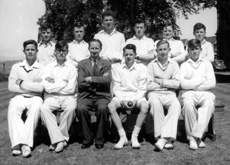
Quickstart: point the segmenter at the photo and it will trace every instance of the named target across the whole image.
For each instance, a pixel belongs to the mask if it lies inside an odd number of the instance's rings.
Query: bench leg
[[[216,136],[214,126],[214,114],[212,114],[212,116],[209,122],[208,126],[207,135],[212,141],[216,141]]]

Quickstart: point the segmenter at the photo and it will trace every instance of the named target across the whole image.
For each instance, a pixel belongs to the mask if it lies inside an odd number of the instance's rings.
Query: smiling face
[[[205,28],[200,28],[202,29],[197,29],[194,31],[194,35],[196,39],[200,40],[202,42],[204,40],[206,33],[204,29]]]
[[[105,16],[103,20],[103,26],[105,30],[105,31],[109,31],[113,30],[114,26],[114,18],[111,16]]]
[[[145,24],[143,23],[137,23],[134,28],[136,38],[137,37],[138,38],[142,38],[144,35],[145,29],[146,31]]]
[[[174,31],[173,33],[173,28],[170,24],[170,26],[165,26],[163,30],[163,38],[165,38],[167,40],[171,39],[173,36]]]
[[[168,43],[165,43],[161,44],[158,46],[156,52],[157,50],[157,56],[158,60],[162,62],[163,61],[165,61],[166,62],[168,58],[168,54],[170,50],[169,45]]]
[[[82,41],[85,34],[85,30],[83,26],[81,27],[74,27],[73,33],[74,35],[75,40],[79,42]]]
[[[126,49],[128,48],[124,49],[124,54],[125,62],[127,66],[132,66],[134,63],[136,54],[134,53],[133,49]]]
[[[99,54],[101,50],[101,46],[99,42],[95,41],[91,41],[89,44],[89,48],[90,54],[93,59],[95,59],[99,57]]]
[[[51,29],[45,29],[47,30],[43,30],[41,31],[42,41],[46,43],[50,41],[52,38],[52,33]]]
[[[195,63],[199,58],[201,50],[201,47],[199,46],[195,46],[197,47],[189,48],[188,47],[188,51],[190,59],[192,59]]]
[[[26,57],[26,60],[29,61],[33,61],[34,60],[35,61],[36,60],[37,50],[35,45],[33,44],[30,44],[26,45],[25,49],[23,51]]]

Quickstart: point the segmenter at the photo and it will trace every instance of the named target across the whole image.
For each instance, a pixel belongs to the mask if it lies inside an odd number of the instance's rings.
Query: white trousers
[[[10,100],[9,104],[8,113],[8,126],[9,132],[12,148],[20,144],[25,144],[33,148],[34,131],[37,125],[38,120],[40,117],[40,105],[41,107],[43,101],[40,97],[36,96],[30,98],[26,98],[22,95],[18,95],[16,96]],[[27,118],[24,124],[23,120],[21,118],[22,113],[26,108],[27,110]]]
[[[181,112],[181,106],[175,94],[173,93],[165,94],[161,94],[156,92],[152,92],[147,96],[149,97],[148,101],[150,105],[150,113],[152,113],[154,122],[154,132],[155,138],[169,138],[173,140],[177,139],[176,138],[178,122],[179,116]],[[168,112],[165,116],[164,112],[164,109]]]
[[[183,107],[182,109],[182,113],[185,119],[185,128],[187,136],[187,139],[190,140],[191,136],[199,138],[202,138],[205,131],[208,125],[210,119],[214,111],[215,105],[215,95],[212,93],[208,91],[189,91],[182,93],[181,97]]]
[[[51,142],[51,144],[54,144],[64,140],[68,141],[69,139],[69,130],[73,121],[75,118],[75,110],[77,106],[77,102],[75,97],[71,96],[50,96],[52,97],[47,96],[44,101],[43,105],[41,107],[41,118],[48,130],[49,135]],[[56,110],[61,110],[63,111],[60,116],[60,123],[58,127],[56,116],[52,112]]]

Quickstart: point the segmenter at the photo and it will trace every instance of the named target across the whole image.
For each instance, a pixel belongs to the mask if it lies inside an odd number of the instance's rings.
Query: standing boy
[[[84,59],[89,58],[89,56],[88,43],[84,41],[85,29],[85,28],[82,22],[77,22],[74,26],[73,30],[74,40],[70,43],[69,44],[69,52],[67,56],[67,60],[69,60],[76,68],[78,65],[79,61],[80,61]]]
[[[145,21],[143,20],[138,19],[135,23],[134,29],[135,33],[135,35],[131,38],[127,40],[125,44],[133,44],[135,45],[137,50],[137,54],[135,57],[140,64],[140,62],[147,66],[149,62],[155,58],[154,54],[155,50],[155,47],[153,39],[149,38],[145,36],[146,26]]]
[[[206,26],[204,24],[200,23],[196,23],[193,28],[193,33],[196,39],[200,40],[201,44],[201,48],[202,48],[200,55],[200,57],[211,62],[215,61],[214,60],[214,52],[213,47],[211,43],[205,40],[206,34]]]
[[[116,30],[114,26],[115,20],[115,13],[110,10],[108,10],[103,13],[102,14],[102,22],[103,30],[99,31],[94,37],[95,39],[99,39],[102,43],[102,49],[100,55],[103,59],[107,59],[108,60],[112,63],[120,63],[122,59],[122,52],[125,41],[124,35]]]
[[[51,62],[56,60],[54,53],[55,45],[55,44],[52,40],[52,31],[51,26],[47,25],[42,25],[40,28],[41,37],[41,41],[38,46],[38,50],[37,61],[45,66]]]

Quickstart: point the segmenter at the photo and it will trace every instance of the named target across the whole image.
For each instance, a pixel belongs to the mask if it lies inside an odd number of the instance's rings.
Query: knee
[[[190,107],[194,106],[194,101],[191,99],[186,99],[188,98],[182,100],[184,101],[181,103],[183,103],[183,107]]]
[[[96,112],[100,114],[103,113],[108,113],[108,110],[107,105],[100,105],[98,106],[96,111],[98,111]]]
[[[110,114],[112,114],[116,113],[116,109],[117,109],[116,105],[112,102],[111,101],[108,105],[108,107]]]
[[[140,112],[144,114],[147,114],[149,110],[149,105],[146,101],[146,103],[142,103],[140,107]]]
[[[87,110],[87,106],[82,104],[78,104],[76,111],[76,115],[77,113],[78,115],[86,113]]]

